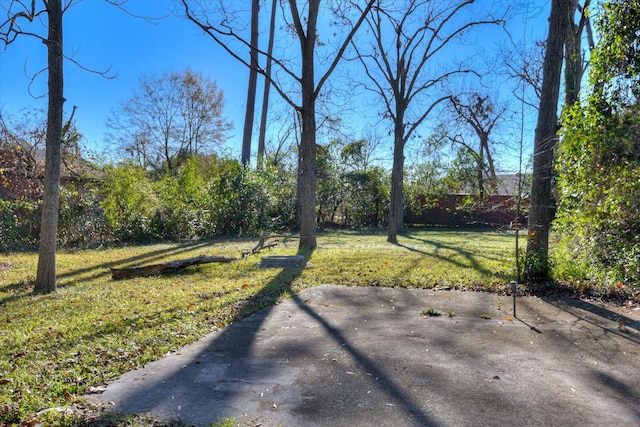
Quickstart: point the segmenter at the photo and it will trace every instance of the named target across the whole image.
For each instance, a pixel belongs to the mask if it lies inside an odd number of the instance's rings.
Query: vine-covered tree
[[[552,202],[552,187],[554,148],[557,144],[558,118],[557,114],[560,89],[560,83],[563,60],[563,53],[568,30],[569,17],[572,9],[572,0],[552,0],[549,21],[549,25],[543,69],[543,77],[537,123],[535,132],[533,160],[533,177],[530,196],[530,201],[525,269],[525,278],[538,280],[547,278],[549,274],[548,251],[549,228],[551,222],[553,209]]]
[[[586,32],[588,46],[589,50],[593,50],[594,44],[590,21],[590,13],[589,8],[591,0],[584,0],[584,4],[580,4],[580,0],[573,0],[572,9],[570,13],[568,31],[565,42],[565,55],[564,80],[565,96],[564,105],[571,106],[580,99],[580,94],[584,73],[588,64],[586,58],[585,52],[582,51],[583,35]],[[573,15],[578,14],[577,22]]]
[[[140,77],[140,87],[134,91],[130,98],[122,101],[118,110],[113,112],[107,123],[115,142],[120,150],[129,154],[137,165],[160,172],[172,172],[189,158],[199,154],[211,154],[227,139],[227,133],[232,127],[223,115],[224,103],[224,95],[215,82],[201,74],[188,69],[182,72],[165,72],[160,74],[148,73]]]
[[[640,183],[640,108],[640,48],[637,37],[640,27],[640,1],[615,0],[604,3],[596,24],[598,43],[591,56],[589,79],[590,96],[582,105],[576,104],[564,114],[562,135],[557,164],[560,197],[561,201],[556,226],[565,237],[562,247],[573,268],[568,274],[576,275],[578,279],[596,278],[602,281],[620,282],[637,287],[640,282]]]

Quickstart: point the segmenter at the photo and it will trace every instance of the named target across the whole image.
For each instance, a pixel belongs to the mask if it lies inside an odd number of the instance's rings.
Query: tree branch
[[[296,110],[300,108],[287,94],[282,88],[278,82],[265,72],[265,70],[259,67],[254,67],[246,60],[230,48],[218,35],[231,37],[235,40],[250,48],[251,44],[234,33],[232,29],[228,31],[223,31],[219,28],[215,27],[208,22],[204,23],[194,15],[194,13],[188,3],[188,0],[180,0],[185,12],[186,17],[208,35],[232,57],[250,69],[255,69],[261,75],[268,79],[283,99]],[[300,78],[287,67],[284,63],[263,50],[257,49],[258,54],[268,57],[288,75],[300,84]]]
[[[369,0],[365,8],[357,22],[351,29],[337,53],[334,57],[333,61],[329,68],[319,80],[313,95],[317,97],[326,81],[335,69],[342,58],[346,49],[361,25],[363,23],[376,0]],[[294,3],[296,1],[290,0]]]
[[[34,33],[28,32],[23,30],[20,24],[20,20],[25,20],[31,23],[40,16],[47,13],[46,8],[40,10],[36,10],[36,0],[31,0],[31,4],[28,6],[21,1],[10,0],[11,2],[5,9],[7,14],[7,18],[0,26],[0,41],[4,43],[5,47],[14,42],[17,38],[19,36],[23,35],[35,37],[44,42],[47,38]],[[23,10],[13,13],[12,10],[15,4],[22,6]]]

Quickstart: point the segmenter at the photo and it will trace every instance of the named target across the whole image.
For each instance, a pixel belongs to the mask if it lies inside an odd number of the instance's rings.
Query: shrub
[[[110,230],[103,210],[100,205],[101,199],[97,188],[85,188],[81,186],[72,185],[61,188],[58,231],[58,242],[65,246],[79,246],[83,248],[96,244],[102,244],[111,238]]]
[[[130,164],[126,164],[118,167],[108,167],[105,172],[105,178],[102,184],[102,192],[103,198],[101,204],[108,224],[116,238],[125,241],[141,242],[150,240],[156,237],[149,226],[158,203],[153,187],[144,169]]]
[[[24,200],[0,200],[0,250],[4,251],[24,246],[32,247],[36,245],[39,239],[40,227],[41,201],[28,199]]]
[[[620,111],[604,111],[594,106],[572,108],[565,116],[564,138],[559,150],[558,159],[559,178],[558,185],[561,200],[554,229],[560,234],[571,237],[565,245],[566,256],[577,258],[589,270],[584,273],[612,281],[640,285],[640,218],[637,214],[640,210],[640,139],[640,109],[635,107]]]

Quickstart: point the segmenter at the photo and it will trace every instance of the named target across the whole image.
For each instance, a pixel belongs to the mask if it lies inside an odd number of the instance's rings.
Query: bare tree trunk
[[[404,140],[403,117],[395,121],[394,140],[394,151],[392,171],[390,200],[389,217],[389,221],[387,233],[387,242],[397,244],[397,234],[404,232],[404,220],[403,216],[404,208],[404,195],[403,191],[404,169]]]
[[[259,26],[259,14],[260,0],[252,0],[251,13],[251,31],[250,42],[251,46],[250,53],[251,58],[250,60],[249,77],[247,97],[247,103],[244,123],[241,161],[243,165],[248,165],[250,161],[252,133],[254,117],[256,92],[257,88],[258,62],[258,40],[259,34],[258,30]]]
[[[300,181],[301,191],[300,239],[299,244],[300,249],[312,250],[316,248],[316,230],[317,226],[316,217],[316,191],[317,189],[316,172],[315,117],[315,106],[313,103],[309,106],[309,110],[303,114],[302,123],[302,139],[300,155],[301,159]]]
[[[301,89],[302,95],[302,105],[300,110],[302,122],[301,138],[299,154],[300,158],[300,167],[299,176],[301,188],[301,197],[300,234],[299,249],[312,250],[316,248],[316,192],[317,188],[316,175],[316,125],[315,108],[314,51],[316,40],[316,24],[318,16],[320,0],[309,0],[309,6],[306,36],[300,38],[302,57]]]
[[[271,80],[272,60],[273,48],[275,36],[275,18],[276,14],[277,0],[272,0],[269,33],[269,38],[267,52],[267,61],[265,69],[265,78],[261,117],[258,145],[258,167],[262,167],[264,159],[266,131],[269,102],[269,96]]]
[[[320,75],[316,87],[314,72],[314,52],[317,41],[317,23],[320,5],[320,0],[308,0],[301,5],[306,14],[301,16],[297,0],[289,0],[288,4],[291,11],[292,27],[295,31],[301,47],[301,73],[299,77],[285,65],[285,61],[273,61],[282,69],[300,83],[301,103],[294,102],[276,82],[271,81],[278,92],[301,116],[302,128],[299,150],[298,175],[300,181],[298,193],[300,206],[300,239],[299,248],[313,250],[316,246],[316,218],[315,214],[316,190],[316,131],[315,102],[325,83],[343,57],[345,51],[369,12],[376,0],[369,0],[363,9],[358,8],[360,16],[329,64],[324,74]],[[187,0],[180,0],[188,18],[208,34],[232,56],[250,67],[245,60],[227,46],[219,36],[223,34],[229,34],[228,29],[221,30],[204,23],[194,16]]]
[[[477,160],[477,168],[478,191],[479,201],[481,204],[484,203],[485,197],[485,182],[484,178],[485,160],[485,152],[484,147],[481,142]]]
[[[300,123],[300,129],[297,134],[299,138],[299,140],[295,142],[298,150],[296,178],[297,176],[296,185],[295,218],[295,224],[292,232],[299,232],[301,228],[303,189],[302,173],[303,171],[303,156],[300,155],[302,148],[302,121],[300,113],[295,109],[294,114],[297,116],[295,117]]]
[[[563,52],[567,31],[569,14],[572,6],[572,0],[552,0],[549,22],[549,30],[543,68],[542,90],[534,143],[533,178],[530,199],[525,277],[530,280],[547,279],[549,274],[548,253],[548,246],[549,230],[553,212],[552,199],[553,151],[557,143],[558,118],[557,114],[561,73],[563,58]]]
[[[565,89],[565,105],[568,106],[572,105],[579,100],[582,81],[586,66],[586,62],[582,53],[582,35],[585,28],[587,29],[589,48],[592,49],[593,42],[590,36],[590,27],[589,16],[587,10],[590,4],[590,0],[585,0],[584,5],[580,7],[579,0],[572,0],[571,10],[568,23],[569,27],[566,37],[565,44],[565,67],[564,71]],[[580,20],[576,23],[572,17],[576,11],[580,11]]]
[[[44,189],[42,210],[38,265],[34,293],[41,293],[56,292],[56,241],[58,218],[61,160],[61,152],[63,117],[63,105],[65,100],[63,94],[63,27],[62,22],[63,12],[61,0],[49,0],[47,4],[48,24],[47,52],[48,82],[48,112],[46,136],[46,155]]]
[[[480,135],[481,142],[481,146],[484,147],[484,152],[486,155],[487,163],[489,170],[489,177],[491,181],[495,183],[496,179],[496,172],[493,157],[490,151],[489,146],[489,135],[486,133]]]

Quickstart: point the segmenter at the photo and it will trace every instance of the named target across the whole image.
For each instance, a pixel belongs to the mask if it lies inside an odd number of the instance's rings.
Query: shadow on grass
[[[263,315],[256,323],[251,323],[252,329],[239,340],[231,335],[233,331],[230,327],[224,328],[211,345],[210,351],[215,351],[216,343],[232,340],[239,341],[234,350],[234,358],[243,362],[238,371],[225,372],[223,378],[233,378],[238,372],[242,372],[248,369],[247,363],[250,359],[251,343],[265,318],[281,297],[293,297],[295,293],[292,287],[293,282],[301,275],[304,268],[295,268],[283,269],[270,281],[254,295],[240,303],[229,323],[236,322],[264,308]],[[163,393],[175,394],[175,390],[166,389],[165,384],[172,384],[180,382],[183,372],[178,372],[168,377],[163,377],[161,382],[150,381],[145,387],[138,387],[134,392],[130,393],[120,406],[115,408],[116,413],[125,414],[137,414],[152,410],[157,404],[163,404],[166,399],[174,398]],[[296,255],[303,255],[308,262],[313,252],[299,250]],[[232,401],[234,397],[233,393],[221,397],[222,401]],[[110,415],[98,421],[96,425],[104,425],[99,422],[108,422]]]
[[[436,425],[426,411],[393,379],[393,373],[385,369],[384,360],[376,361],[361,351],[340,331],[316,313],[297,294],[291,285],[302,273],[304,268],[282,269],[272,280],[253,296],[244,301],[242,308],[237,311],[233,321],[245,318],[241,324],[225,328],[204,348],[190,359],[189,370],[181,369],[169,374],[146,379],[131,385],[134,389],[126,389],[113,410],[121,414],[149,414],[166,418],[167,414],[173,419],[182,419],[181,415],[191,423],[202,423],[204,416],[208,423],[237,409],[234,405],[247,391],[243,389],[247,376],[255,383],[268,384],[281,374],[282,366],[272,358],[256,359],[252,351],[253,343],[259,338],[259,332],[278,300],[283,297],[290,297],[313,322],[324,330],[336,344],[350,354],[359,366],[375,378],[374,386],[380,387],[392,402],[420,425]],[[315,343],[305,341],[305,336],[301,334],[298,338],[299,352],[308,351]],[[297,255],[303,255],[308,262],[313,252],[299,250]],[[212,357],[216,360],[202,363],[198,362]],[[258,312],[254,317],[248,315]]]
[[[69,271],[58,275],[57,278],[63,280],[70,277],[74,277],[80,275],[90,272],[96,272],[88,278],[95,278],[108,275],[110,274],[109,268],[117,266],[132,266],[141,262],[148,263],[164,258],[168,255],[176,255],[212,245],[210,241],[201,241],[199,242],[191,242],[184,244],[178,244],[173,247],[169,247],[162,249],[158,249],[115,261],[100,263]]]
[[[511,280],[514,276],[489,270],[481,265],[477,258],[477,254],[454,245],[451,245],[429,239],[416,237],[409,232],[406,232],[401,235],[407,239],[419,241],[422,244],[435,247],[435,252],[429,252],[422,250],[400,243],[396,243],[396,246],[401,247],[409,251],[419,253],[426,256],[431,256],[450,264],[458,268],[464,269],[469,268],[483,274],[495,276],[504,281]],[[456,255],[460,255],[469,262],[469,265],[457,260],[451,259],[451,257],[440,255],[437,251],[447,250],[451,251]]]
[[[114,261],[105,262],[86,265],[80,268],[70,270],[56,276],[58,281],[57,288],[61,289],[71,286],[78,281],[89,281],[104,277],[110,276],[109,267],[129,265],[133,263],[149,263],[170,256],[176,256],[183,253],[206,247],[212,244],[210,241],[202,241],[198,242],[191,242],[161,249],[158,249]],[[33,279],[21,282],[11,283],[0,287],[0,292],[11,292],[13,294],[0,299],[0,306],[13,301],[32,296],[31,292],[33,289]]]

